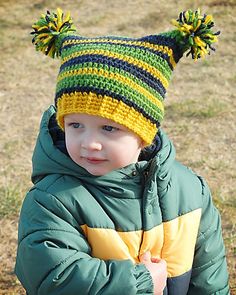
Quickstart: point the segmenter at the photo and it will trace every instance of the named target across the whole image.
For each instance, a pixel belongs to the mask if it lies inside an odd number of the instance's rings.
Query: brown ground
[[[25,192],[30,185],[31,156],[42,111],[53,102],[54,89],[58,66],[58,62],[35,52],[29,34],[32,22],[36,21],[40,14],[48,9],[54,9],[59,6],[65,10],[70,10],[81,35],[99,35],[114,34],[136,36],[158,33],[171,27],[169,20],[177,17],[178,12],[191,8],[201,7],[203,11],[213,14],[218,27],[222,32],[216,54],[202,61],[195,63],[190,59],[183,58],[175,71],[166,102],[166,115],[164,127],[175,143],[178,159],[185,163],[207,179],[213,193],[216,204],[222,213],[223,231],[226,248],[230,274],[231,294],[236,294],[236,173],[236,100],[235,93],[236,75],[235,71],[236,49],[236,4],[235,0],[208,0],[202,1],[178,0],[129,0],[112,1],[108,0],[75,1],[23,0],[14,1],[10,0],[6,1],[0,0],[0,44],[1,48],[0,87],[0,128],[1,132],[0,151],[0,294],[25,294],[13,273],[17,238],[17,221],[20,204]]]

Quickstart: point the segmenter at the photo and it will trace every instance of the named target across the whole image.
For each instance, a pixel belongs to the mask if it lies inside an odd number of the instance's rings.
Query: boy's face
[[[104,175],[112,171],[128,165],[137,162],[140,152],[143,147],[142,140],[134,133],[125,127],[111,120],[102,117],[85,114],[76,113],[67,115],[64,118],[65,134],[66,146],[69,154],[73,161],[88,171],[90,174],[98,176]]]

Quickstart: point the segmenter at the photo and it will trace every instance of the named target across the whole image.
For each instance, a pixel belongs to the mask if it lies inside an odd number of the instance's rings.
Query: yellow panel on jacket
[[[191,269],[192,265],[196,240],[201,216],[201,209],[197,209],[193,211],[157,226],[148,231],[142,231],[118,232],[113,229],[93,228],[83,225],[82,228],[92,250],[92,256],[103,260],[114,259],[130,259],[135,263],[139,263],[139,256],[147,251],[150,251],[153,257],[157,258],[161,257],[167,261],[168,269],[168,277],[174,277],[183,274]]]

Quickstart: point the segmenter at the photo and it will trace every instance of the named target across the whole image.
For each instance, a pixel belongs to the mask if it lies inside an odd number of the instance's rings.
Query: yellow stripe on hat
[[[164,107],[162,101],[155,96],[149,91],[145,89],[145,88],[134,82],[135,81],[118,73],[114,73],[109,71],[104,70],[106,69],[90,68],[83,68],[76,70],[72,70],[65,72],[64,72],[58,76],[58,78],[57,82],[58,82],[65,78],[84,74],[88,74],[95,75],[108,78],[119,82],[133,89],[139,93],[143,95],[148,99],[163,112],[164,112]],[[144,101],[141,103],[144,104]]]
[[[164,87],[165,88],[167,88],[169,84],[168,80],[164,77],[162,73],[154,67],[145,62],[142,61],[129,56],[122,55],[114,52],[111,52],[107,50],[97,49],[93,49],[95,50],[88,50],[78,51],[64,58],[63,59],[62,65],[67,62],[67,61],[80,56],[87,55],[101,55],[112,58],[116,58],[123,61],[127,62],[131,64],[139,67],[145,70],[152,75],[157,79],[159,79]]]
[[[123,44],[139,46],[145,48],[150,49],[156,52],[161,52],[168,55],[170,59],[170,62],[173,68],[176,66],[176,63],[173,57],[173,50],[167,46],[160,45],[148,43],[149,42],[141,41],[124,40],[116,39],[105,39],[107,38],[102,39],[102,38],[97,39],[93,38],[95,39],[70,39],[66,40],[63,44],[63,46],[65,46],[69,44],[91,43],[106,43],[108,42],[114,44]]]
[[[154,137],[157,132],[157,126],[148,119],[144,117],[141,113],[137,111],[133,108],[127,105],[123,102],[108,96],[97,95],[97,94],[91,92],[87,93],[78,92],[74,92],[70,94],[64,94],[58,99],[57,106],[57,120],[60,127],[64,130],[64,116],[68,114],[75,113],[84,113],[104,117],[112,120],[120,124],[125,126],[131,130],[139,136],[147,145],[151,144]]]

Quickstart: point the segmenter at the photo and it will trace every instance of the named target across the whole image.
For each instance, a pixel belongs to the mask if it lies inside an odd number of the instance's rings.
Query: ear
[[[140,145],[141,150],[145,148],[146,146],[147,148],[147,144],[143,141],[145,140],[141,140]]]

